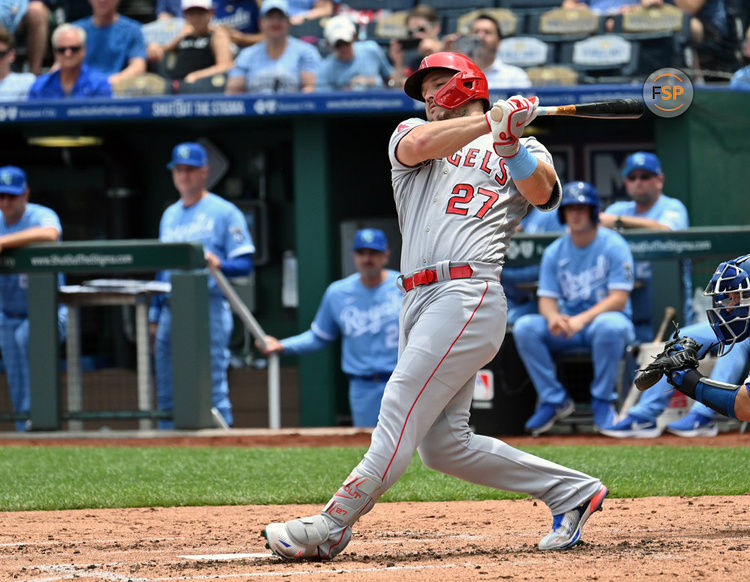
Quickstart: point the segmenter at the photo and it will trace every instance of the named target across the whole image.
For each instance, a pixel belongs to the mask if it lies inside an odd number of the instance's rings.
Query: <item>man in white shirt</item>
[[[485,75],[490,89],[526,88],[531,86],[531,82],[526,72],[522,68],[504,63],[498,56],[498,51],[502,39],[502,35],[499,24],[495,18],[488,14],[481,14],[471,23],[471,37],[474,41],[470,56],[481,69]]]
[[[26,100],[30,88],[36,78],[34,74],[30,73],[16,73],[11,71],[11,66],[15,59],[14,38],[12,34],[6,29],[0,26],[0,101],[22,101]]]

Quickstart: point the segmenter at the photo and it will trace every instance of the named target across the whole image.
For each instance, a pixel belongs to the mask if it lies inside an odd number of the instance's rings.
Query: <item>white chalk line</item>
[[[16,542],[0,543],[0,547],[42,546],[49,546],[67,544],[80,544],[103,543],[123,543],[123,538],[116,539],[104,539],[82,540],[54,540],[33,542],[29,541],[25,542]],[[148,542],[171,541],[185,539],[185,536],[177,536],[173,537],[140,538],[134,541],[143,542]]]
[[[119,565],[111,564],[91,567],[90,565],[84,566],[68,565],[62,564],[54,565],[34,566],[46,574],[57,573],[54,577],[37,577],[21,580],[17,582],[48,582],[73,579],[94,578],[102,580],[138,582],[165,582],[183,580],[215,580],[241,578],[304,576],[326,574],[343,574],[354,573],[432,570],[462,567],[474,567],[476,564],[459,564],[447,563],[438,565],[410,566],[395,566],[360,568],[309,569],[288,571],[270,572],[248,572],[228,574],[216,574],[189,576],[163,577],[135,577],[131,575],[123,575],[100,570],[95,568]]]

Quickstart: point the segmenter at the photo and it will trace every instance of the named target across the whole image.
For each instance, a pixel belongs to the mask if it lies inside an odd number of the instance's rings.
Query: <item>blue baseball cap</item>
[[[629,175],[632,171],[639,169],[647,171],[657,175],[661,174],[662,171],[659,159],[656,155],[648,152],[639,151],[632,154],[626,159],[622,172],[622,176],[625,177]]]
[[[20,168],[13,166],[0,167],[0,194],[22,195],[27,189],[26,173]]]
[[[181,164],[197,167],[202,167],[208,165],[208,160],[207,153],[204,147],[197,143],[189,142],[184,142],[175,146],[172,153],[172,158],[166,168],[173,169],[176,165]]]
[[[262,17],[266,15],[269,11],[275,9],[281,11],[288,19],[290,16],[290,11],[289,6],[287,0],[264,0],[260,8],[259,15]]]
[[[352,250],[356,251],[360,249],[369,249],[381,252],[385,252],[388,248],[388,245],[385,233],[381,229],[367,228],[356,231]]]

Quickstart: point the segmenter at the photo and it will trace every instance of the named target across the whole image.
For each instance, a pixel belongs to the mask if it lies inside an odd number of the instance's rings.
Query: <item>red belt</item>
[[[409,277],[403,279],[402,284],[404,289],[408,292],[417,286],[428,285],[437,281],[437,271],[433,269],[426,269],[416,273]],[[449,268],[449,279],[463,279],[472,277],[473,273],[472,267],[468,266],[457,266]]]

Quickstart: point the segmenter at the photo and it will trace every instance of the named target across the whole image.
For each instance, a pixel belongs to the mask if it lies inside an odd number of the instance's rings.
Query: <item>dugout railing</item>
[[[31,402],[29,418],[33,430],[60,430],[64,421],[130,416],[159,418],[167,415],[153,410],[111,411],[87,412],[66,410],[61,399],[59,362],[60,358],[60,344],[57,323],[58,292],[57,273],[94,274],[102,276],[132,272],[144,273],[172,269],[170,307],[174,316],[172,320],[173,374],[175,389],[174,408],[171,416],[176,428],[189,429],[209,428],[215,426],[212,413],[210,361],[208,274],[205,269],[204,251],[201,243],[163,243],[157,240],[115,240],[36,244],[21,248],[4,250],[0,258],[0,274],[26,273],[28,277],[29,305],[29,355]],[[7,415],[16,420],[25,420],[25,416]]]

